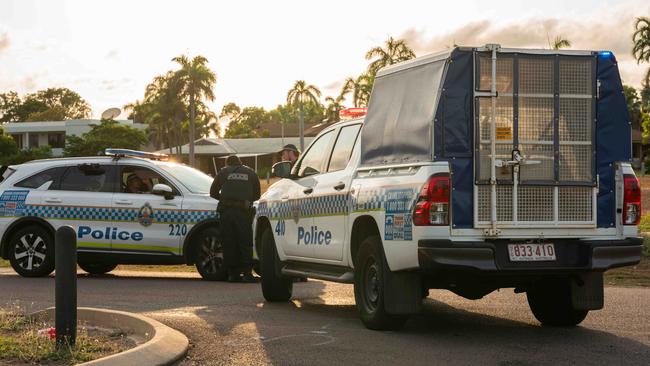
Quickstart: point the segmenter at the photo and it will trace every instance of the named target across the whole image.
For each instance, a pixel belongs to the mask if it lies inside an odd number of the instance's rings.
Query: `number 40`
[[[275,231],[278,236],[284,236],[285,234],[285,221],[283,220],[279,220],[277,224],[276,223]]]

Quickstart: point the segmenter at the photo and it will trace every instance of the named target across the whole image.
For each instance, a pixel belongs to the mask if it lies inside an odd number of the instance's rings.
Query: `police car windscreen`
[[[191,192],[201,194],[207,194],[210,192],[210,188],[213,181],[213,178],[206,174],[196,169],[184,165],[176,164],[161,164],[160,167],[165,171],[171,175]]]

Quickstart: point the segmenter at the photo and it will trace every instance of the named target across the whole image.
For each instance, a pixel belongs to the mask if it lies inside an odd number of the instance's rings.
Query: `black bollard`
[[[58,350],[66,346],[74,347],[76,340],[77,318],[77,279],[76,275],[77,257],[76,232],[71,226],[63,226],[56,231],[55,240],[55,313],[56,339],[56,349]]]

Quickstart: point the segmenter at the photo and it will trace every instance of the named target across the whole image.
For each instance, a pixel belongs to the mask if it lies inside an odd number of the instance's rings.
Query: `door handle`
[[[332,188],[336,189],[335,190],[339,191],[345,188],[345,183],[341,182],[340,182]]]
[[[311,188],[307,188],[303,190],[303,193],[308,195],[312,193],[313,192],[313,188],[309,187]]]
[[[281,200],[285,201],[289,200],[289,196],[283,196],[282,195]]]
[[[46,198],[43,200],[47,203],[62,203],[62,200],[58,198]]]
[[[132,205],[133,203],[132,201],[126,200],[116,200],[115,202],[116,204],[125,205]]]

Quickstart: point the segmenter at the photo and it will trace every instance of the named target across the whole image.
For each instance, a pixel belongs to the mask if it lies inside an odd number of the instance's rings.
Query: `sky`
[[[108,1],[42,0],[3,0],[0,4],[0,93],[15,90],[21,95],[50,87],[67,87],[76,91],[92,105],[93,117],[99,117],[105,109],[124,105],[143,98],[146,85],[156,76],[178,67],[170,59],[181,54],[205,56],[216,75],[215,100],[210,106],[218,114],[224,104],[234,102],[241,106],[260,106],[271,109],[285,102],[287,92],[296,80],[304,80],[319,87],[325,95],[337,95],[345,78],[361,74],[369,63],[364,57],[367,50],[384,42],[389,36],[405,39],[419,56],[442,50],[452,45],[479,46],[488,43],[499,43],[505,47],[549,48],[548,40],[560,35],[570,40],[574,49],[611,50],[616,54],[624,83],[637,87],[650,64],[637,65],[631,54],[634,18],[641,16],[650,17],[650,4],[645,0],[613,1],[609,0],[479,1],[382,1],[288,1],[202,1],[194,0],[172,1],[114,0]]]

